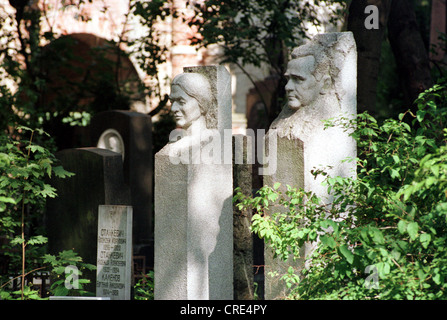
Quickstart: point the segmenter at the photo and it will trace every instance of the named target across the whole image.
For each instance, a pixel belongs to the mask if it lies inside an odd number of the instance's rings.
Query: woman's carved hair
[[[188,95],[198,101],[199,107],[203,116],[205,116],[206,121],[206,125],[208,129],[214,128],[217,121],[216,115],[216,111],[213,105],[213,95],[210,84],[208,80],[204,75],[197,73],[183,73],[176,75],[170,86],[177,85]]]

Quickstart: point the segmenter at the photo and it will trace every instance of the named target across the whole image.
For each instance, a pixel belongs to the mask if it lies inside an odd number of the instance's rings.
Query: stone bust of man
[[[330,85],[331,79],[327,72],[324,72],[326,68],[321,68],[321,57],[320,56],[305,52],[298,52],[294,51],[292,54],[292,59],[288,64],[285,75],[288,81],[285,87],[288,101],[288,107],[295,111],[302,107],[310,106],[317,101],[320,95],[325,94]],[[320,61],[316,59],[318,57]]]
[[[310,130],[320,121],[314,121],[317,119],[321,120],[331,118],[330,112],[331,106],[338,103],[333,91],[332,79],[330,71],[330,59],[326,53],[324,47],[315,42],[311,42],[293,50],[292,54],[285,73],[287,80],[285,88],[287,96],[287,103],[278,117],[272,124],[270,128],[277,129],[280,136],[299,137],[303,136],[304,131]],[[304,123],[308,126],[297,125]]]

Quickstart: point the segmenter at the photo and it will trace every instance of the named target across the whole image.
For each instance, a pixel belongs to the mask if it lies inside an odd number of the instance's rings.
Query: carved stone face
[[[106,149],[122,154],[122,157],[124,161],[125,150],[125,146],[122,138],[119,132],[114,129],[108,129],[103,132],[98,140],[97,147],[99,148]]]
[[[285,75],[288,81],[285,87],[287,95],[289,108],[296,110],[311,104],[317,99],[323,87],[323,81],[317,81],[313,74],[315,67],[315,58],[310,55],[309,56],[299,57],[290,61],[288,64]]]
[[[194,98],[190,96],[183,91],[180,86],[176,85],[172,85],[171,90],[170,99],[172,103],[171,110],[173,112],[175,120],[178,126],[184,129],[186,129],[190,127],[194,121],[198,119],[202,116],[198,101]]]

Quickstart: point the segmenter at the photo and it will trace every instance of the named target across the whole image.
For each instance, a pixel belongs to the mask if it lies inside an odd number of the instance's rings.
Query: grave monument
[[[312,174],[312,170],[320,168],[332,176],[355,176],[355,161],[342,162],[342,160],[356,157],[356,142],[341,127],[334,127],[325,129],[323,121],[342,116],[349,118],[356,116],[357,57],[355,41],[351,32],[319,34],[309,42],[293,50],[285,75],[288,80],[286,86],[287,104],[271,125],[266,139],[274,141],[277,153],[275,171],[264,170],[263,174],[264,184],[270,186],[279,181],[284,192],[287,185],[313,192],[327,204],[331,202],[331,195],[327,193],[327,188],[321,184],[323,180],[322,176],[315,178]],[[274,259],[271,249],[265,246],[265,299],[273,299],[287,295],[285,286],[279,279],[291,265],[299,272],[303,267],[303,260],[285,263]],[[301,249],[303,258],[313,249],[314,245],[310,244]],[[280,273],[277,278],[266,275],[271,271]],[[267,154],[271,145],[265,142]]]
[[[131,300],[132,258],[132,206],[100,205],[98,209],[98,227],[97,250],[97,270],[96,293],[97,297],[108,297],[112,300]]]
[[[172,111],[179,129],[170,135],[170,142],[155,155],[155,299],[169,300],[174,299],[233,299],[233,234],[231,128],[231,90],[230,75],[224,66],[184,67],[184,72],[176,76],[172,81],[170,98],[172,103]],[[225,130],[230,130],[230,139],[224,140]],[[225,161],[224,157],[229,157],[229,161]],[[229,147],[224,144],[229,142]]]
[[[47,227],[49,252],[54,255],[63,250],[73,250],[81,256],[84,262],[95,265],[97,260],[98,214],[98,205],[130,205],[130,192],[124,181],[122,159],[120,154],[108,150],[96,148],[80,148],[76,149],[68,149],[57,152],[56,156],[66,170],[76,174],[71,177],[63,179],[56,177],[51,178],[51,184],[57,189],[58,197],[48,199],[45,219]],[[88,291],[95,292],[96,276],[95,272],[86,271],[86,277],[92,281],[87,287]]]
[[[250,209],[242,211],[237,208],[235,203],[233,208],[234,248],[233,258],[234,262],[234,300],[252,300],[254,296],[253,253],[253,235],[250,228],[251,224],[252,212]],[[247,135],[235,134],[233,137],[233,189],[239,188],[242,193],[247,196],[252,196],[252,170],[252,166],[254,154],[253,150],[253,137]]]
[[[152,143],[152,124],[151,117],[142,113],[125,110],[111,110],[96,114],[92,119],[90,127],[91,135],[91,144],[99,148],[106,149],[122,154],[124,181],[129,187],[130,191],[131,204],[133,208],[133,235],[134,239],[135,255],[142,255],[146,257],[148,266],[153,267],[153,170]]]

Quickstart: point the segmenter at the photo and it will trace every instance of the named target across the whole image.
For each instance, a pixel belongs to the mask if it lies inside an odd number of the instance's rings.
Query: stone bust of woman
[[[184,129],[187,135],[192,135],[193,131],[209,129],[212,121],[215,117],[211,112],[213,102],[211,88],[208,79],[204,76],[198,73],[181,73],[174,78],[171,85],[171,90],[170,99],[172,104],[171,109],[178,127]]]
[[[193,148],[200,147],[208,138],[211,133],[210,129],[215,127],[216,116],[213,111],[213,95],[209,81],[204,75],[197,73],[181,73],[174,78],[171,84],[171,91],[170,96],[171,104],[171,112],[173,113],[178,129],[170,133],[170,144],[167,145],[171,156],[182,158],[181,162],[186,163],[194,162],[189,156],[195,157],[194,152],[189,152],[196,150]]]

